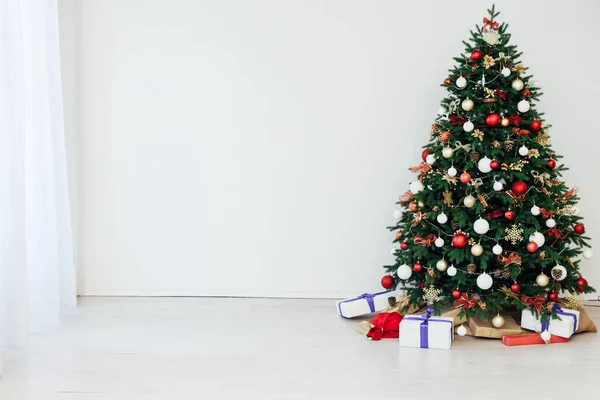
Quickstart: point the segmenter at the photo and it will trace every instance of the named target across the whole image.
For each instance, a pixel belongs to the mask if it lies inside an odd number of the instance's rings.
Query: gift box
[[[556,304],[553,306],[553,310],[561,319],[550,319],[549,323],[542,322],[539,316],[536,317],[530,309],[526,309],[522,311],[521,320],[521,326],[525,329],[532,330],[538,332],[549,331],[550,334],[565,338],[569,338],[576,332],[579,327],[579,311],[567,309],[563,309]]]
[[[433,316],[433,309],[429,308],[425,314],[419,315],[408,315],[404,317],[400,323],[399,332],[399,345],[402,347],[416,347],[434,349],[450,349],[454,338],[454,319],[451,317],[441,317]]]
[[[499,339],[505,336],[517,335],[523,333],[523,331],[517,322],[509,315],[503,315],[505,322],[501,328],[495,328],[492,324],[490,320],[485,320],[475,317],[469,318],[468,325],[473,335],[477,337],[495,338]]]
[[[535,344],[547,344],[538,333],[530,333],[528,334],[523,334],[507,336],[502,336],[502,343],[508,346],[515,346]],[[553,335],[552,334],[549,343],[561,343],[568,342],[569,339]]]
[[[349,299],[339,301],[336,303],[338,314],[345,318],[351,318],[380,311],[385,310],[389,307],[388,297],[395,296],[401,297],[402,292],[398,291],[384,291],[371,294],[368,293]]]

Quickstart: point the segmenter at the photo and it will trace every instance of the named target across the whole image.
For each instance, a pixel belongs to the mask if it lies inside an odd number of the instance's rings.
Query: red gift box
[[[531,333],[529,334],[523,334],[507,336],[502,336],[502,343],[508,346],[514,346],[534,344],[547,344],[541,337],[539,333]],[[550,343],[563,343],[569,341],[569,339],[553,335],[551,335]]]

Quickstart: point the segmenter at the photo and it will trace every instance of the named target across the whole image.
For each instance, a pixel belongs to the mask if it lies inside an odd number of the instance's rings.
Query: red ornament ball
[[[388,289],[392,287],[394,283],[394,279],[389,275],[384,275],[381,280],[381,284],[383,288]]]
[[[427,157],[430,153],[428,152],[432,150],[430,149],[426,149],[424,150],[423,150],[422,154],[421,154],[423,162],[424,160],[425,162]]]
[[[406,242],[402,242],[400,245],[400,249],[402,250],[406,250],[408,247],[408,243]]]
[[[523,91],[523,95],[525,98],[529,98],[531,95],[531,93],[529,89],[527,89]]]
[[[575,233],[579,234],[580,235],[584,233],[585,233],[585,226],[583,224],[579,223],[575,225],[574,228]]]
[[[530,243],[529,241],[526,247],[529,252],[532,253],[536,252],[538,249],[538,244],[535,242],[531,241]]]
[[[578,278],[577,280],[577,284],[581,286],[587,286],[588,284],[587,280],[583,278]]]
[[[496,113],[490,113],[486,118],[486,125],[490,127],[495,127],[501,124],[501,121],[502,119],[500,115]]]
[[[530,125],[530,128],[534,131],[539,131],[541,128],[541,122],[538,120],[533,120]]]
[[[423,269],[422,265],[420,263],[416,263],[413,267],[413,270],[416,272],[421,272]]]
[[[518,293],[520,290],[520,285],[517,283],[513,283],[510,288],[513,293]]]
[[[548,164],[549,168],[554,169],[556,166],[556,161],[552,159],[551,158],[548,162]]]
[[[403,234],[402,231],[397,231],[396,233],[396,237],[397,239],[401,238]]]
[[[460,176],[460,181],[465,184],[470,183],[471,179],[471,175],[467,172],[463,172]]]
[[[464,248],[467,244],[467,239],[466,235],[462,234],[463,233],[459,233],[455,235],[454,236],[452,240],[452,245],[455,247],[460,248]]]
[[[443,131],[441,135],[441,140],[444,141],[448,141],[450,137],[451,133],[450,131]]]
[[[578,286],[577,288],[579,292],[584,292],[584,290],[585,290],[583,286]]]
[[[454,290],[452,293],[453,298],[457,299],[461,296],[461,292],[458,290]]]
[[[549,301],[556,302],[558,299],[558,294],[554,292],[549,292],[547,296],[547,298]]]
[[[504,217],[508,220],[511,221],[515,218],[515,214],[514,211],[510,210],[509,210],[504,213]]]
[[[521,181],[517,181],[512,184],[512,191],[515,195],[519,196],[527,192],[527,185],[525,182]]]
[[[409,205],[409,210],[413,212],[416,212],[418,208],[418,206],[416,202],[411,202]]]
[[[500,167],[500,163],[498,161],[494,160],[490,162],[490,167],[493,169],[498,169]]]
[[[478,50],[474,50],[471,54],[471,59],[474,60],[478,60],[482,58],[482,53]]]

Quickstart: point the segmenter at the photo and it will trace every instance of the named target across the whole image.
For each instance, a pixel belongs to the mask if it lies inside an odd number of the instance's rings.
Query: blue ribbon
[[[571,317],[573,318],[574,322],[573,332],[575,332],[577,328],[577,315],[574,313],[570,313],[563,310],[558,304],[554,304],[552,310],[553,308],[553,311],[560,315]],[[541,331],[543,332],[548,330],[549,328],[549,322],[542,321],[541,327]]]
[[[428,323],[431,319],[432,322],[443,322],[453,324],[450,333],[451,341],[453,341],[454,322],[434,317],[432,317],[434,311],[432,308],[428,308],[425,314],[418,316],[408,316],[404,317],[404,320],[414,320],[423,321],[420,325],[420,348],[429,348],[428,331]]]
[[[365,299],[367,302],[371,313],[375,313],[374,297],[383,294],[391,292],[389,291],[384,291],[372,294],[366,293],[354,298],[345,300],[338,302],[338,307],[339,315],[345,318],[347,318],[342,313],[341,308],[341,304],[351,302],[358,300]]]

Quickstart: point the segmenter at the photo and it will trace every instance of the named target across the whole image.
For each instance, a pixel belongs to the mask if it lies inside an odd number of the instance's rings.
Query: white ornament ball
[[[410,191],[414,194],[416,194],[423,190],[424,188],[424,186],[422,182],[417,180],[417,181],[412,182],[409,187]]]
[[[482,245],[478,244],[476,244],[471,247],[471,254],[474,256],[478,257],[482,255],[484,250]]]
[[[584,251],[583,249],[583,257],[586,259],[591,259],[593,257],[593,253],[592,249],[588,248],[587,247]]]
[[[546,221],[546,225],[548,228],[552,228],[556,226],[556,221],[554,219],[550,218]]]
[[[440,107],[438,110],[438,115],[442,116],[442,115],[446,114],[447,111],[445,107],[441,106]]]
[[[434,242],[435,246],[439,248],[444,246],[444,240],[440,237],[438,237]]]
[[[540,274],[536,276],[536,282],[539,286],[544,287],[548,285],[549,281],[549,277],[543,273]]]
[[[517,107],[519,112],[524,113],[530,110],[530,103],[525,100],[522,100],[518,102]]]
[[[493,189],[496,191],[500,191],[503,190],[504,186],[501,181],[495,181],[493,185]]]
[[[474,197],[470,195],[466,197],[465,197],[463,201],[463,203],[467,208],[471,208],[475,205],[476,201],[475,197]]]
[[[509,68],[505,67],[503,69],[502,67],[501,74],[505,77],[506,77],[510,76],[511,72],[511,70]]]
[[[453,166],[448,169],[447,174],[452,177],[455,177],[457,174],[457,170]]]
[[[542,233],[538,232],[534,232],[529,236],[529,240],[530,242],[534,242],[539,246],[537,247],[541,247],[544,245],[545,241],[545,237]]]
[[[448,266],[448,264],[446,260],[442,259],[438,261],[437,260],[436,267],[440,272],[443,272],[447,270]]]
[[[453,265],[449,267],[446,272],[447,272],[448,275],[452,277],[456,275],[457,274],[457,270]]]
[[[479,275],[476,281],[478,287],[483,290],[486,290],[492,287],[493,283],[493,279],[490,275],[486,273],[481,273],[483,274]]]
[[[530,209],[532,215],[537,216],[540,214],[540,208],[538,206],[534,205],[533,207],[532,205],[531,211]]]
[[[428,154],[426,158],[426,163],[430,165],[432,165],[436,160],[435,156],[432,154]]]
[[[529,151],[529,149],[524,145],[519,148],[518,153],[522,156],[527,156]]]
[[[551,334],[547,330],[543,332],[540,335],[543,341],[547,342],[551,340]]]
[[[503,252],[503,248],[498,244],[497,244],[493,246],[492,251],[495,255],[499,255]]]
[[[475,232],[482,235],[488,232],[490,228],[489,223],[488,221],[480,217],[480,218],[475,221],[473,226]]]
[[[465,87],[466,87],[467,83],[466,79],[464,77],[460,76],[456,81],[456,86],[461,89]]]
[[[483,158],[478,161],[478,168],[481,172],[486,173],[487,173],[491,172],[492,168],[491,167],[491,162],[492,160],[486,157]]]
[[[402,264],[397,270],[396,273],[399,279],[406,280],[410,278],[412,274],[412,268],[406,264]]]
[[[464,131],[468,132],[472,132],[474,129],[474,124],[470,121],[466,121],[463,125],[463,127]]]
[[[460,336],[465,336],[467,334],[467,330],[465,326],[463,325],[461,325],[457,328],[456,333]]]
[[[567,271],[565,267],[557,264],[557,265],[553,267],[551,271],[551,275],[554,279],[556,281],[560,281],[564,280],[567,276]]]
[[[390,250],[390,254],[393,256],[395,256],[397,251],[400,249],[394,248],[393,248]]]
[[[450,148],[451,147],[446,147],[442,149],[442,153],[443,157],[447,159],[452,157],[454,153],[454,149]]]
[[[523,81],[517,78],[517,79],[513,80],[511,85],[513,89],[517,90],[515,91],[520,91],[524,88],[524,84]]]
[[[492,318],[492,325],[496,328],[501,328],[503,327],[505,323],[505,319],[499,314],[496,315],[496,316]]]
[[[464,111],[471,111],[474,107],[474,102],[470,99],[464,99],[461,105]]]
[[[448,218],[446,214],[442,212],[442,213],[439,214],[436,219],[438,223],[443,224],[445,224],[448,220]]]
[[[397,220],[401,219],[402,215],[402,211],[398,209],[396,209],[393,213],[393,218]]]

